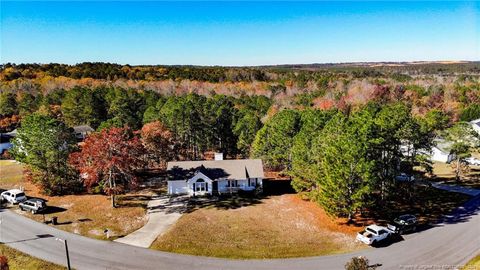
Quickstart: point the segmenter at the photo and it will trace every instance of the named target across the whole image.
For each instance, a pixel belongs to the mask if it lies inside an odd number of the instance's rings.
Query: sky
[[[93,1],[47,2],[10,1],[0,0],[0,63],[52,63],[109,62],[122,64],[209,65],[241,66],[287,64],[392,61],[411,61],[480,60],[480,2],[380,2],[322,2],[201,2],[111,1],[97,2]]]

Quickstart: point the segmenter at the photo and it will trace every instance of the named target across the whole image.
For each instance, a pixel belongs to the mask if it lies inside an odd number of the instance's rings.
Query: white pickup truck
[[[362,231],[358,233],[357,232],[356,240],[364,243],[368,245],[373,245],[377,243],[390,237],[394,232],[389,229],[386,227],[375,225],[369,225]]]

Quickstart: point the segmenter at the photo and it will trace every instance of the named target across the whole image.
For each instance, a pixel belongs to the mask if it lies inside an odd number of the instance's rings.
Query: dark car
[[[398,217],[394,219],[392,223],[387,226],[390,230],[396,233],[401,234],[408,232],[414,232],[418,223],[417,218],[413,215],[409,214],[405,214]]]
[[[47,206],[44,200],[38,199],[29,199],[25,201],[20,203],[19,206],[22,211],[29,211],[34,214],[39,213],[47,209]]]

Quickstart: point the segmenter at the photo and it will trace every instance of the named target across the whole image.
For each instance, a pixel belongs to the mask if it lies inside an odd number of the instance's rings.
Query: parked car
[[[406,232],[414,232],[418,223],[417,218],[413,215],[409,214],[405,214],[398,217],[394,219],[392,223],[387,225],[387,228],[392,231],[399,234],[402,234]]]
[[[47,209],[47,206],[44,200],[40,199],[29,199],[25,201],[24,201],[19,204],[19,208],[23,211],[29,211],[33,214],[35,214],[43,211]]]
[[[364,243],[368,245],[374,245],[381,241],[386,239],[390,237],[393,233],[394,232],[390,230],[386,227],[375,225],[369,225],[362,231],[358,233],[357,232],[356,240]]]
[[[415,181],[415,179],[413,175],[409,175],[405,173],[402,173],[400,174],[396,176],[395,175],[395,179],[396,181],[405,182],[411,182]]]
[[[480,166],[480,159],[473,157],[468,157],[470,158],[466,158],[465,160],[469,165]]]
[[[11,189],[13,190],[8,190],[1,193],[0,196],[10,203],[15,204],[17,204],[23,201],[27,200],[26,196],[24,192],[18,189]]]

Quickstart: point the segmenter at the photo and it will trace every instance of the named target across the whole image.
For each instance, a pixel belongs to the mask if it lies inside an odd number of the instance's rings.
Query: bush
[[[350,261],[346,263],[345,268],[347,270],[366,270],[370,269],[369,264],[369,260],[366,258],[362,256],[357,256],[359,257],[353,257]]]
[[[8,261],[8,259],[4,256],[0,255],[0,270],[9,270]]]

